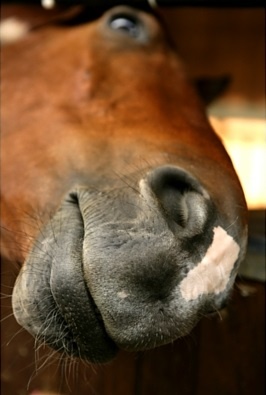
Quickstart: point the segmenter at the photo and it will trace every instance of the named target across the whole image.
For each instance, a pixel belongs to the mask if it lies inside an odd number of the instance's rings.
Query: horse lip
[[[70,194],[71,199],[67,199],[62,209],[67,217],[66,225],[66,229],[60,229],[61,233],[58,237],[62,240],[58,242],[62,248],[58,247],[58,259],[54,257],[51,272],[51,277],[50,281],[51,291],[59,309],[72,333],[78,345],[80,356],[91,361],[103,361],[108,360],[113,357],[116,352],[117,348],[106,332],[102,318],[98,309],[92,297],[89,289],[84,279],[82,253],[83,255],[84,223],[75,193]],[[76,233],[71,232],[73,227]],[[76,251],[80,252],[77,255]]]
[[[13,294],[13,307],[15,315],[19,323],[32,334],[43,340],[52,347],[60,351],[64,351],[68,354],[85,359],[91,362],[105,362],[113,358],[117,351],[117,347],[113,341],[107,334],[103,321],[83,277],[83,263],[82,258],[84,225],[78,204],[74,194],[69,194],[54,216],[42,231],[22,269],[15,286]]]

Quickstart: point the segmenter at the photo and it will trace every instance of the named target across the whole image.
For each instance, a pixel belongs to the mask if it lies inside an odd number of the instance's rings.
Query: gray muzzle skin
[[[128,191],[117,189],[99,192],[86,187],[78,187],[67,195],[55,214],[42,230],[21,270],[15,285],[12,302],[15,316],[18,322],[35,337],[61,352],[93,362],[104,362],[113,358],[119,348],[133,351],[144,350],[168,343],[190,332],[202,315],[220,309],[225,303],[235,278],[238,266],[243,254],[240,249],[246,241],[236,239],[226,231],[227,227],[207,192],[192,175],[175,166],[162,166],[148,173],[135,188]],[[228,231],[235,232],[232,226]]]

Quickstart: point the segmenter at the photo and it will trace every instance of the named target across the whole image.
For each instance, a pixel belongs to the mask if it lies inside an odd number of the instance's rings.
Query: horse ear
[[[224,93],[227,89],[231,82],[231,78],[227,75],[222,75],[224,76],[214,77],[201,77],[194,80],[194,84],[199,95],[202,99],[206,105],[208,105],[213,101]]]

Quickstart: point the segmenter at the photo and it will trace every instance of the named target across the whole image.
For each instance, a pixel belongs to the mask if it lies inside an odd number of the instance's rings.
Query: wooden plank
[[[195,393],[195,383],[198,361],[197,357],[198,349],[198,330],[196,329],[188,336],[177,341],[172,344],[168,345],[140,354],[138,367],[138,371],[136,391],[136,395],[145,395],[149,394],[156,395],[175,395],[179,394],[186,395],[191,395]]]
[[[237,283],[232,300],[228,307],[223,313],[220,318],[212,319],[204,319],[200,324],[201,329],[198,374],[198,391],[194,394],[201,395],[211,394],[220,395],[248,395],[252,394],[261,395],[265,393],[265,284],[242,280]]]

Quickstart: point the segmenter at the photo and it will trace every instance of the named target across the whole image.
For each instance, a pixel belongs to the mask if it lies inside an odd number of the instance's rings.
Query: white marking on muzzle
[[[117,295],[119,298],[124,299],[128,297],[130,295],[123,290],[119,292],[118,291]]]
[[[180,282],[180,289],[182,296],[186,301],[195,300],[201,295],[212,293],[217,294],[225,290],[229,280],[233,268],[239,254],[240,248],[238,244],[234,240],[224,229],[219,226],[213,229],[214,235],[213,241],[202,260],[197,266],[190,270],[185,278]]]

